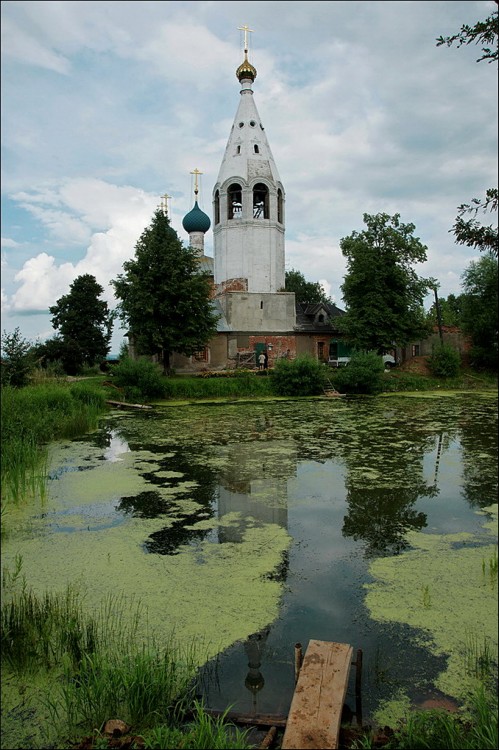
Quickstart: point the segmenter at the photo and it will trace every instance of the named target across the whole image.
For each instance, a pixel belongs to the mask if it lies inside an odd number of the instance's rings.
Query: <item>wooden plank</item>
[[[302,665],[292,701],[281,748],[285,750],[317,750],[321,749],[334,750],[338,748],[340,724],[345,696],[347,690],[353,649],[347,644],[314,640],[310,640]]]
[[[282,715],[270,714],[257,714],[259,715],[242,714],[232,711],[204,708],[204,712],[209,715],[215,717],[223,716],[227,722],[244,725],[267,727],[275,726],[283,729],[286,725],[287,717]]]
[[[153,407],[149,405],[139,404],[134,404],[125,402],[110,400],[109,399],[105,402],[118,408],[125,408],[140,409],[149,410]]]

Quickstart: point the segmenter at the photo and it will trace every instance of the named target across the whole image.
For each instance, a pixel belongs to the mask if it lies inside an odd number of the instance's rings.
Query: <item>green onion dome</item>
[[[185,231],[189,234],[193,232],[207,232],[211,225],[210,217],[199,208],[197,200],[195,204],[192,210],[185,215],[182,222]]]

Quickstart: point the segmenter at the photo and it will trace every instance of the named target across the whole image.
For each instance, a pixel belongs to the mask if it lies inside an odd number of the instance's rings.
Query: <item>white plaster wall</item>
[[[218,298],[222,306],[228,324],[232,330],[243,332],[289,332],[293,330],[296,321],[295,306],[295,293],[264,294],[260,293],[230,292],[222,295]]]
[[[240,278],[248,279],[248,292],[275,293],[285,287],[285,263],[284,230],[276,224],[265,219],[246,222],[234,218],[214,233],[214,242],[216,250],[214,254],[214,271],[215,283],[218,284],[229,279]]]

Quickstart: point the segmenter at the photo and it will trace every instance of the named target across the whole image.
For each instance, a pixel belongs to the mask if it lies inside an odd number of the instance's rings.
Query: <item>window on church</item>
[[[257,154],[259,153],[259,147],[258,145],[254,145],[254,153]]]
[[[241,185],[235,183],[229,186],[228,193],[228,219],[241,218],[242,216],[242,192]]]
[[[323,314],[319,314],[318,317],[318,322],[323,324],[325,319]]]
[[[282,224],[283,222],[283,196],[282,192],[279,188],[277,194],[277,221]]]
[[[253,217],[258,219],[260,218],[269,219],[269,192],[267,186],[261,183],[257,183],[253,189]]]
[[[220,195],[218,189],[215,194],[214,203],[214,223],[219,225],[220,221]]]
[[[198,362],[209,362],[209,349],[208,347],[204,347],[203,349],[197,352],[193,355],[193,360],[197,361]]]

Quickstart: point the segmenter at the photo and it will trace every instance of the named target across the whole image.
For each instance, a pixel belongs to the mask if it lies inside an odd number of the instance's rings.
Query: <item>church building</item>
[[[253,86],[258,72],[248,59],[247,27],[245,27],[244,60],[235,72],[240,85],[240,99],[213,191],[212,220],[198,207],[198,169],[193,171],[196,176],[194,208],[183,218],[183,227],[188,234],[190,246],[197,250],[201,269],[213,276],[213,304],[219,315],[218,333],[202,351],[191,357],[174,354],[171,365],[178,372],[224,369],[228,367],[255,366],[260,352],[266,352],[270,367],[280,356],[294,357],[307,352],[325,362],[339,340],[334,320],[343,314],[335,305],[297,303],[294,293],[285,291],[285,189],[272,154],[263,123],[255,104]],[[214,258],[204,254],[204,235],[212,225]]]

